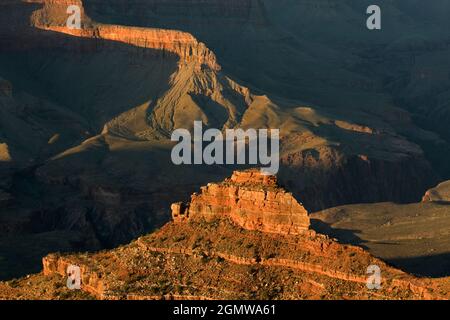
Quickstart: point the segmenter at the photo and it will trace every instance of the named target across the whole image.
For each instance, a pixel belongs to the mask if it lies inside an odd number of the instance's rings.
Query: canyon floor
[[[358,245],[369,250],[374,255],[408,272],[419,275],[436,277],[449,276],[450,260],[448,249],[450,245],[449,230],[450,230],[449,209],[447,205],[436,203],[426,203],[405,205],[390,203],[380,203],[378,204],[368,204],[344,206],[330,209],[317,213],[312,214],[314,229],[338,239],[342,243]]]
[[[422,276],[437,277],[449,276],[450,260],[448,249],[450,245],[449,232],[450,228],[449,213],[449,183],[445,182],[427,191],[421,203],[407,204],[385,203],[348,205],[329,209],[311,214],[313,228],[319,232],[325,233],[338,239],[342,243],[353,244],[365,248],[378,257],[408,272]]]

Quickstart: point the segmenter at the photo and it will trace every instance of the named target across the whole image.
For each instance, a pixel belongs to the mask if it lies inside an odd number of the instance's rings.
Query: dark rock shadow
[[[361,230],[344,229],[334,228],[328,224],[318,219],[311,219],[311,225],[312,229],[321,234],[329,235],[329,237],[336,238],[340,243],[345,244],[357,245],[366,249],[368,248],[363,244],[367,242],[356,235]]]
[[[84,130],[90,130],[86,135],[74,137],[65,144],[65,148],[76,146],[82,141],[101,132],[104,123],[133,108],[156,99],[167,90],[170,77],[178,67],[179,56],[160,50],[142,48],[112,41],[81,38],[55,32],[36,29],[30,25],[30,17],[34,11],[40,8],[42,4],[28,4],[18,1],[0,5],[0,76],[12,83],[14,98],[30,95],[40,100],[51,102],[58,114],[69,115],[81,122]],[[0,163],[0,192],[13,195],[10,203],[0,203],[0,279],[5,280],[40,271],[42,267],[41,258],[51,252],[69,252],[99,250],[113,245],[127,243],[136,237],[153,229],[169,219],[168,207],[154,215],[154,207],[148,204],[152,199],[145,192],[134,194],[132,189],[123,197],[124,207],[129,206],[118,225],[106,230],[99,224],[106,214],[114,214],[114,210],[93,199],[92,189],[82,189],[78,176],[65,176],[56,183],[35,179],[37,167],[13,168],[8,164]],[[78,164],[82,173],[88,176],[90,165],[94,165],[92,175],[105,170],[95,166],[97,159],[102,160],[108,148],[101,146],[92,151],[93,156],[76,158],[73,162]],[[58,118],[49,112],[30,115],[31,109],[23,114],[39,124],[56,123],[69,127],[73,124],[65,118]],[[74,167],[67,161],[60,170],[67,173]],[[170,195],[170,189],[165,189],[165,194]],[[52,129],[43,125],[43,131]],[[155,190],[154,199],[160,195]],[[183,197],[187,190],[180,190]]]
[[[422,256],[403,258],[393,258],[389,259],[377,257],[392,266],[410,274],[420,277],[426,277],[437,278],[450,276],[450,252],[442,254]],[[319,233],[324,234],[337,239],[339,243],[359,246],[370,252],[369,246],[365,245],[369,242],[362,239],[355,234],[361,231],[358,230],[334,228],[320,220],[316,219],[311,219],[311,225],[312,229]],[[394,246],[398,244],[391,242],[381,242],[375,242],[380,245],[389,246]]]
[[[433,278],[448,277],[450,276],[450,252],[448,253],[434,255],[413,257],[407,258],[397,258],[385,260],[390,264],[407,272],[418,276],[429,277]]]
[[[179,57],[175,54],[161,50],[138,47],[119,42],[95,38],[91,39],[78,37],[56,32],[39,29],[30,25],[30,18],[34,11],[39,10],[42,5],[18,3],[0,7],[0,75],[12,83],[13,91],[26,93],[49,101],[80,116],[92,127],[93,135],[100,133],[105,123],[131,109],[156,99],[167,90],[171,75],[178,69]]]

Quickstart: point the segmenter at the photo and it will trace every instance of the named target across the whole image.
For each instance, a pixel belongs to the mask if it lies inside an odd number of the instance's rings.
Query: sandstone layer
[[[422,149],[414,142],[425,139],[427,147],[437,138],[413,125],[410,114],[395,107],[375,83],[385,83],[384,78],[371,79],[380,72],[367,72],[367,67],[380,65],[365,58],[367,51],[344,50],[333,41],[320,44],[304,36],[314,27],[314,18],[297,19],[299,12],[321,8],[331,9],[329,1],[285,1],[282,7],[275,1],[163,0],[85,0],[32,0],[26,5],[21,1],[0,1],[0,72],[15,88],[12,96],[0,94],[0,146],[3,156],[0,165],[21,163],[27,170],[1,170],[0,186],[4,205],[0,208],[2,229],[0,247],[3,276],[8,279],[25,274],[18,266],[30,266],[29,257],[33,257],[31,273],[38,270],[41,257],[49,252],[91,250],[123,244],[162,225],[170,219],[169,203],[188,199],[192,192],[210,181],[219,181],[230,174],[221,167],[174,167],[170,161],[170,144],[165,140],[175,128],[191,128],[193,120],[202,120],[205,126],[219,128],[280,128],[282,140],[280,181],[311,211],[349,203],[384,201],[418,201],[425,190],[437,183],[436,170],[425,159]],[[68,4],[79,4],[82,10],[82,30],[70,30],[65,27]],[[215,51],[227,72],[219,72],[216,59],[202,46],[201,41]],[[426,65],[421,65],[413,79],[433,76],[434,72],[420,72]],[[248,84],[248,89],[229,79],[230,75]],[[246,221],[235,214],[236,225],[245,225]],[[265,229],[257,220],[247,227]],[[424,52],[431,52],[434,45],[425,45]],[[282,15],[293,11],[294,19]],[[444,107],[447,95],[440,95]],[[447,158],[438,154],[444,164]],[[419,47],[411,55],[422,52]],[[250,88],[258,88],[259,96]],[[272,232],[281,232],[272,226]],[[270,3],[269,11],[263,10]]]
[[[228,217],[236,224],[246,229],[285,234],[300,234],[309,229],[309,219],[307,210],[289,193],[278,186],[275,177],[262,174],[259,170],[250,170],[242,172],[235,171],[230,178],[221,183],[211,183],[201,189],[200,194],[193,194],[189,204],[178,203],[172,204],[172,216],[175,222],[182,222],[192,219],[205,219],[210,220],[220,217]]]
[[[142,28],[129,26],[109,25],[92,22],[83,9],[81,13],[83,23],[80,29],[75,28],[71,29],[66,26],[68,16],[66,12],[69,5],[76,5],[83,8],[83,2],[79,0],[75,1],[59,0],[32,0],[32,2],[43,3],[43,8],[34,12],[31,20],[33,25],[38,28],[45,30],[54,31],[84,38],[115,41],[143,48],[160,50],[169,52],[178,55],[182,63],[196,62],[199,67],[206,65],[215,70],[220,70],[220,67],[213,52],[208,49],[205,44],[200,42],[193,36],[189,33],[175,30],[168,30],[153,28]]]

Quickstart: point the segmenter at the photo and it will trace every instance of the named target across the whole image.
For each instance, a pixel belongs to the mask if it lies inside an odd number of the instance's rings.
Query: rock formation
[[[242,172],[235,171],[232,176],[221,183],[211,183],[201,189],[201,193],[192,195],[190,204],[176,203],[172,205],[172,216],[175,222],[181,222],[192,219],[204,218],[208,220],[223,216],[228,217],[235,223],[245,229],[284,234],[299,234],[308,230],[310,223],[307,211],[292,195],[278,186],[275,177],[262,174],[259,170],[250,170]]]
[[[400,112],[378,96],[382,89],[373,87],[377,80],[369,80],[374,73],[366,72],[357,61],[368,62],[353,51],[348,52],[321,50],[306,38],[296,38],[292,22],[309,24],[310,20],[282,18],[283,24],[277,24],[273,11],[284,11],[283,6],[269,8],[266,20],[259,0],[190,0],[148,0],[144,1],[120,0],[28,0],[36,5],[25,5],[18,0],[0,2],[0,49],[15,53],[2,56],[2,75],[20,88],[12,99],[0,99],[0,128],[6,139],[3,149],[4,159],[21,159],[24,164],[39,166],[25,175],[1,175],[0,188],[6,179],[19,179],[14,186],[38,182],[47,191],[38,212],[34,206],[23,208],[29,201],[17,201],[12,209],[1,208],[2,225],[8,227],[17,238],[3,240],[35,253],[35,248],[24,244],[24,237],[44,252],[92,250],[119,245],[159,227],[170,218],[169,203],[182,200],[208,181],[221,181],[225,175],[217,168],[203,171],[202,166],[192,169],[170,167],[170,146],[165,140],[175,128],[189,128],[193,121],[200,119],[211,128],[280,128],[282,139],[280,180],[311,211],[346,203],[382,201],[411,201],[420,198],[425,190],[436,183],[435,176],[420,147],[411,142],[428,135],[412,125],[407,112]],[[234,205],[227,208],[226,218],[238,226],[236,233],[248,229],[271,232],[275,235],[302,233],[307,223],[300,207],[294,210],[299,216],[288,214],[292,208],[279,204],[291,201],[289,194],[275,193],[276,207],[267,214],[252,209],[260,204],[245,197],[256,197],[266,209],[268,192],[262,195],[257,186],[265,183],[260,181],[247,188],[243,182],[229,182],[244,193],[227,197],[226,190],[216,184],[195,197],[198,208],[179,203],[173,207],[194,223],[193,217],[209,218],[212,208],[220,214],[221,206],[215,202],[218,194]],[[82,9],[82,30],[69,30],[65,26],[69,4],[79,4]],[[63,235],[58,236],[57,247],[45,249],[47,233],[57,230],[73,238],[74,229],[80,235],[63,245]],[[22,199],[21,188],[7,186],[4,198]],[[227,71],[222,73],[214,55],[199,39],[216,52]],[[14,265],[25,265],[8,258],[3,260],[13,266],[0,269],[17,271]],[[242,87],[225,75],[247,82],[249,88]],[[358,64],[346,67],[333,61],[354,61]],[[357,91],[367,87],[376,97]],[[155,53],[157,59],[151,59],[141,51]],[[53,136],[60,137],[58,144],[48,143]],[[20,92],[38,94],[33,100]],[[14,252],[14,256],[29,256],[28,252]],[[255,96],[253,88],[258,88],[263,96]],[[189,223],[176,223],[177,227],[188,227]],[[303,101],[314,102],[314,106],[306,107]],[[285,34],[279,27],[291,29]],[[29,230],[38,221],[39,228]],[[212,31],[210,21],[217,27]]]
[[[79,266],[81,274],[81,290],[74,290],[89,294],[91,298],[117,300],[172,299],[256,299],[260,300],[273,299],[443,299],[448,298],[449,279],[426,279],[416,278],[390,266],[358,247],[343,245],[323,235],[312,233],[297,235],[272,234],[239,228],[228,219],[218,219],[210,222],[198,220],[187,223],[169,223],[155,233],[142,237],[129,244],[116,249],[89,254],[51,254],[43,259],[43,272],[10,282],[0,283],[0,299],[36,298],[42,290],[47,300],[64,296],[66,300],[75,298],[66,287],[68,265]],[[378,265],[382,271],[382,281],[380,290],[370,290],[366,287],[367,269],[369,265]]]
[[[11,161],[11,156],[9,150],[9,146],[5,143],[1,143],[0,141],[0,162],[7,162]]]
[[[423,197],[422,202],[429,202],[450,203],[450,181],[444,181],[434,188],[432,188],[428,190],[427,191]]]
[[[74,4],[83,9],[83,1],[51,0],[53,1],[43,0],[33,0],[33,2],[38,2],[44,4],[43,8],[34,12],[32,18],[32,24],[36,27],[45,30],[54,31],[80,37],[93,39],[110,40],[120,42],[139,47],[150,49],[155,49],[177,54],[180,58],[180,63],[197,62],[198,66],[207,65],[212,69],[217,71],[221,69],[213,52],[208,49],[205,44],[198,41],[195,37],[188,33],[175,30],[168,30],[153,28],[143,28],[127,26],[109,25],[92,22],[82,9],[82,25],[81,29],[70,29],[66,26],[67,16],[66,12],[68,5]]]

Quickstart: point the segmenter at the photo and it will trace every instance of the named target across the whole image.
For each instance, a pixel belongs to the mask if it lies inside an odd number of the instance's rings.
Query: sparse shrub
[[[184,235],[180,235],[182,236],[177,236],[173,237],[173,241],[175,242],[179,242],[185,240],[186,238],[186,236]]]

